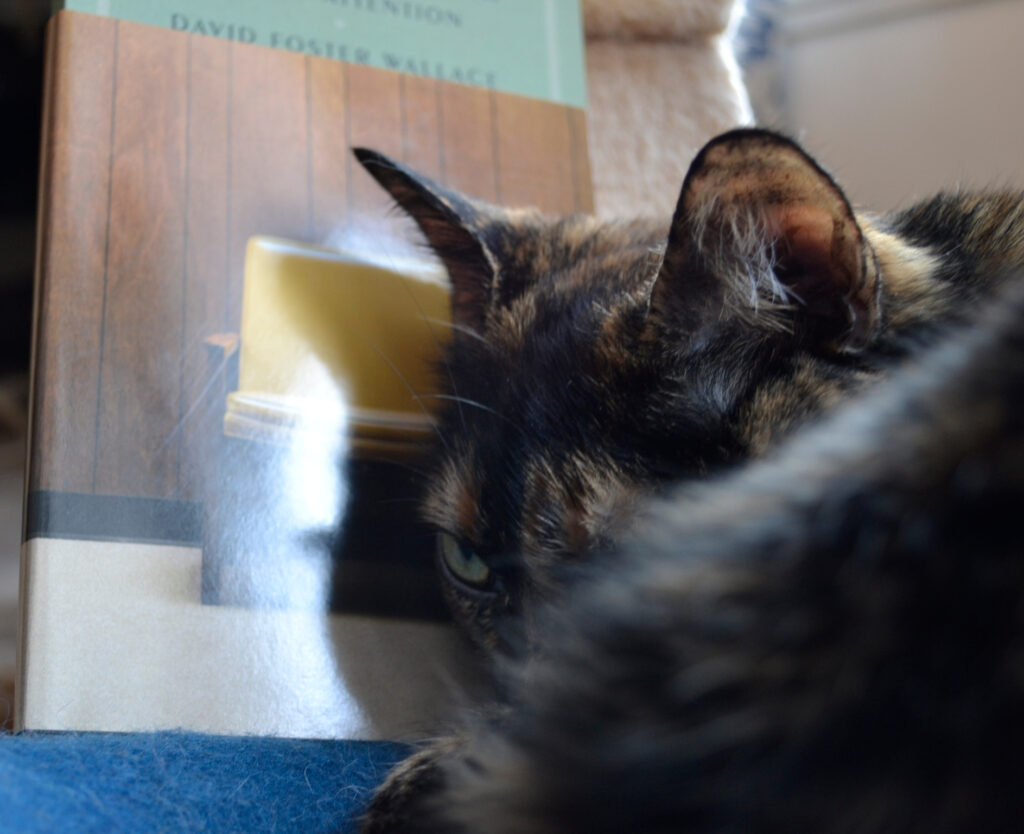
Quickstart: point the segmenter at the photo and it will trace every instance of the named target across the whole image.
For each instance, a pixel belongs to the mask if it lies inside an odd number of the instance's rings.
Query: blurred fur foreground
[[[444,764],[445,789],[425,811],[454,823],[442,831],[703,831],[934,832],[1015,830],[1024,811],[1019,785],[1024,768],[1024,559],[1019,524],[1024,495],[1024,289],[1018,286],[970,330],[854,406],[790,444],[771,459],[706,488],[689,488],[650,509],[644,533],[572,595],[570,606],[547,611],[540,629],[550,635],[543,657],[511,671],[514,713],[477,729],[467,746]]]

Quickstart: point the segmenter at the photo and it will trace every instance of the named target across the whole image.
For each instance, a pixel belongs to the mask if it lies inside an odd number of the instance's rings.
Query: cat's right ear
[[[793,140],[761,129],[739,129],[712,139],[696,157],[685,179],[668,238],[665,254],[651,296],[651,320],[670,323],[694,334],[731,314],[776,326],[827,349],[854,352],[870,344],[880,325],[881,281],[874,254],[845,195],[832,178]]]
[[[482,335],[495,281],[498,276],[498,264],[494,254],[486,244],[487,212],[483,206],[462,195],[447,189],[384,155],[370,149],[353,148],[355,156],[368,172],[416,222],[430,245],[447,269],[451,284],[451,303],[453,323]]]

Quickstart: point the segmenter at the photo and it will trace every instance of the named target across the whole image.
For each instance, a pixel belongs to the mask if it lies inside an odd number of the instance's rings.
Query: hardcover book
[[[472,661],[446,617],[433,576],[430,537],[416,519],[418,454],[430,432],[431,368],[446,337],[446,277],[415,243],[415,234],[349,153],[352,146],[372,146],[453,187],[494,202],[568,212],[591,210],[584,112],[570,104],[225,38],[74,11],[61,11],[48,30],[18,688],[16,723],[19,728],[125,731],[160,728],[300,737],[404,738],[430,729],[453,700],[453,688],[473,685]],[[370,1],[335,5],[370,15]],[[180,13],[196,15],[201,4],[181,2]]]

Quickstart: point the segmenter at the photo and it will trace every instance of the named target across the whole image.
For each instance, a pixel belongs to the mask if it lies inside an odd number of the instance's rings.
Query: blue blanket
[[[382,742],[350,742],[224,737],[177,733],[113,734],[28,733],[0,736],[0,829],[5,832],[139,832],[143,831],[262,832],[352,832],[373,788],[382,780],[390,766],[408,752],[405,746]]]

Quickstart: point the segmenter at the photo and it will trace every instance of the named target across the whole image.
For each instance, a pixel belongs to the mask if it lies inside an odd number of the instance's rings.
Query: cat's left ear
[[[802,338],[832,349],[856,352],[871,342],[879,327],[880,280],[873,252],[864,236],[847,198],[829,175],[794,141],[764,130],[744,129],[730,132],[710,141],[694,160],[685,179],[668,238],[665,255],[650,298],[652,318],[696,331],[732,313],[778,322]]]
[[[492,250],[485,242],[489,219],[488,207],[436,183],[378,152],[363,148],[353,148],[354,155],[365,168],[415,221],[447,269],[452,286],[451,305],[453,323],[482,335],[498,273],[498,262]]]

